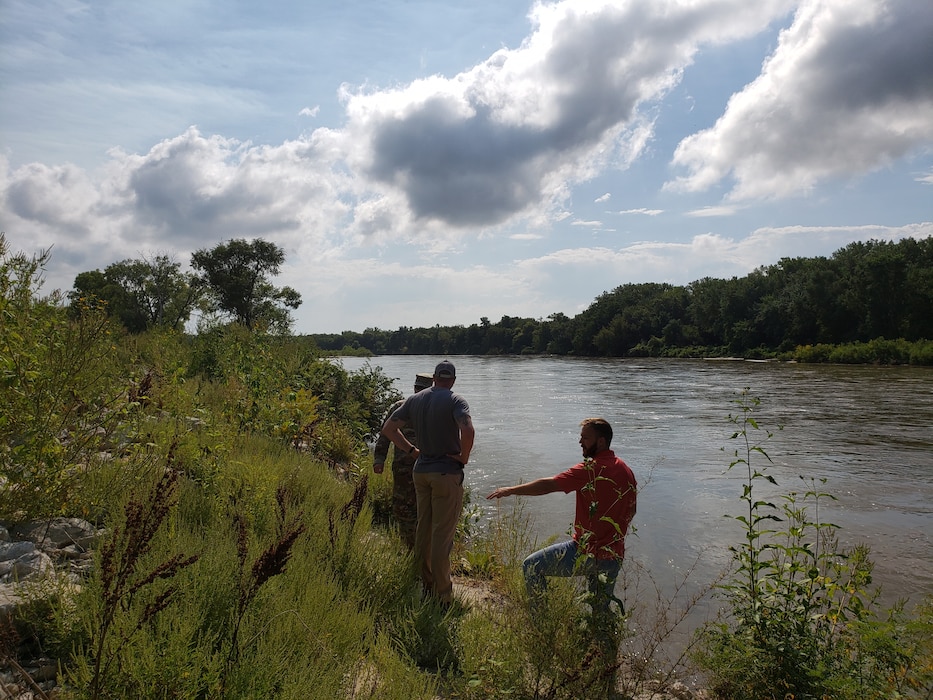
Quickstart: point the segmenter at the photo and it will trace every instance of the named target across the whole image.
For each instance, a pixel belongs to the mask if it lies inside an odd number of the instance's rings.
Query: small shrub
[[[910,352],[909,359],[910,365],[933,366],[933,340],[923,340],[913,343]]]
[[[805,363],[822,363],[829,362],[830,355],[833,349],[833,345],[823,344],[798,346],[793,355],[794,360]]]

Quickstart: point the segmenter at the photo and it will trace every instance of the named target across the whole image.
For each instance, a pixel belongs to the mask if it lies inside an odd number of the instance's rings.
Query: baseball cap
[[[456,373],[454,365],[446,360],[439,363],[436,367],[434,372],[434,376],[440,378],[456,378]]]

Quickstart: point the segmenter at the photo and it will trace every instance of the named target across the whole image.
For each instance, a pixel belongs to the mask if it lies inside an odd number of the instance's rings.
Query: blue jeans
[[[590,557],[581,563],[581,567],[575,570],[578,548],[577,543],[572,540],[554,544],[531,554],[524,561],[522,567],[529,596],[533,601],[547,589],[546,577],[551,576],[569,577],[576,575],[586,576],[594,614],[609,613],[610,601],[614,599],[620,604],[620,612],[624,613],[621,601],[614,597],[614,588],[620,569],[620,562],[616,559],[600,560]]]

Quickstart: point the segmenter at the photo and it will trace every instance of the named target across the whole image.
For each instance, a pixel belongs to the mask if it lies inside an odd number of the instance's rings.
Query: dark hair
[[[598,437],[602,437],[605,439],[607,448],[611,445],[613,434],[612,426],[603,418],[586,418],[580,423],[581,427],[586,426],[592,427]]]

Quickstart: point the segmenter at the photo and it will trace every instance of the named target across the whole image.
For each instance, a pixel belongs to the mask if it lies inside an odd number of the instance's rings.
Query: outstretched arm
[[[555,479],[551,477],[542,478],[523,484],[498,488],[487,496],[487,499],[496,499],[507,496],[535,496],[548,494],[562,490]]]

